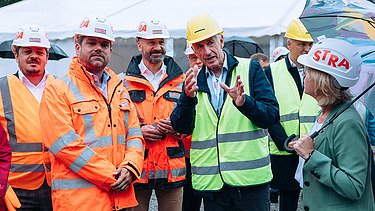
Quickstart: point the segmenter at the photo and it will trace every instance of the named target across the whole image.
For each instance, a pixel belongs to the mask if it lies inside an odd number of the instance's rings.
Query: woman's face
[[[309,72],[309,67],[305,67],[304,72],[303,70],[304,82],[304,92],[309,95],[315,98],[316,100],[315,92],[316,88],[315,86],[315,82],[313,78],[311,76]]]

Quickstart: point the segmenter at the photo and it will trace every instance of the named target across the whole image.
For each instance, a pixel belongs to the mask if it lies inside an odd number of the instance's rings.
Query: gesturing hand
[[[184,83],[184,90],[186,95],[193,98],[196,94],[196,92],[198,89],[197,83],[198,67],[197,65],[194,65],[194,67],[189,69],[186,74],[186,79]]]
[[[231,88],[229,88],[226,84],[221,82],[220,85],[220,87],[224,89],[233,100],[237,106],[241,106],[244,104],[245,100],[244,86],[239,75],[237,75],[237,77],[235,85]]]

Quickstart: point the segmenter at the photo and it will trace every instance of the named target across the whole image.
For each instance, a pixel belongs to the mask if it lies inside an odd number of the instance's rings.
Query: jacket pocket
[[[82,101],[84,102],[79,102],[72,105],[72,108],[74,113],[82,115],[96,113],[99,111],[100,107],[99,103],[96,101]]]
[[[146,94],[145,90],[131,90],[133,91],[129,91],[130,97],[133,102],[143,102],[146,98]]]
[[[170,158],[177,158],[184,157],[185,153],[184,154],[184,150],[179,147],[167,147],[167,153]]]
[[[181,92],[173,91],[169,91],[165,93],[164,96],[165,99],[171,101],[177,102],[181,94]]]

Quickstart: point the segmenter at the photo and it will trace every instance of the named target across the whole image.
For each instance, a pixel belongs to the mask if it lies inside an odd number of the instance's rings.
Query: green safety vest
[[[274,88],[276,97],[279,104],[280,122],[285,131],[288,136],[295,134],[300,137],[305,134],[308,134],[310,131],[320,110],[317,102],[312,96],[303,93],[301,100],[298,89],[293,78],[289,72],[284,59],[279,61],[274,63],[270,64]],[[270,146],[270,150],[271,154],[280,155],[291,155],[285,151],[279,151],[274,142],[271,139]]]
[[[192,180],[193,188],[200,191],[209,191],[220,190],[224,184],[231,186],[248,186],[262,184],[271,181],[272,177],[268,144],[268,131],[260,128],[255,125],[234,106],[231,97],[227,96],[222,108],[220,116],[217,116],[211,104],[207,93],[203,92],[197,92],[198,103],[196,109],[195,127],[192,136],[192,143],[190,152],[192,168]],[[245,93],[249,96],[249,68],[250,60],[237,58],[239,62],[238,66],[233,71],[231,80],[231,84],[235,84],[236,76],[240,75],[244,85]]]

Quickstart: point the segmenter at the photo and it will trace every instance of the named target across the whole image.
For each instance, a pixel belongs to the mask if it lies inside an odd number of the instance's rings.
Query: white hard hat
[[[195,53],[191,47],[191,45],[187,43],[185,51],[184,50],[185,55],[190,55]]]
[[[78,30],[76,33],[75,39],[78,39],[79,35],[97,37],[109,40],[113,42],[115,41],[115,37],[114,33],[113,28],[110,22],[103,17],[86,17],[81,23],[79,26]]]
[[[43,28],[37,25],[33,24],[29,24],[24,26],[20,28],[15,37],[13,41],[12,46],[30,47],[33,46],[39,47],[50,48],[50,43],[47,34]]]
[[[313,45],[311,49],[308,54],[300,55],[297,60],[301,64],[315,69],[326,73],[332,76],[336,79],[340,86],[345,87],[350,87],[355,85],[359,79],[360,72],[362,63],[361,58],[355,46],[346,41],[337,39],[330,38],[326,38]]]
[[[141,21],[138,27],[137,34],[136,32],[136,37],[147,39],[164,38],[170,38],[169,32],[168,31],[164,24],[161,21],[157,20],[149,20],[145,21]]]
[[[274,49],[271,57],[271,61],[273,61],[273,62],[277,60],[278,60],[278,58],[282,56],[285,56],[290,52],[286,47],[280,46]]]

